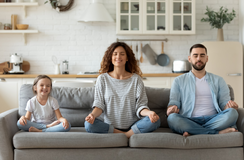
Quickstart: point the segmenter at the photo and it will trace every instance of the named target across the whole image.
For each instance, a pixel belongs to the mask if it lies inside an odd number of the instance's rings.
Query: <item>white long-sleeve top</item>
[[[149,109],[147,105],[148,101],[146,94],[144,85],[142,80],[140,76],[134,73],[130,78],[123,80],[116,79],[111,77],[108,73],[104,73],[99,76],[96,83],[95,90],[95,96],[94,100],[93,107],[97,107],[103,110],[104,114],[104,122],[112,125],[116,128],[121,129],[127,129],[134,123],[139,120],[140,116],[139,114],[141,110],[145,108]]]

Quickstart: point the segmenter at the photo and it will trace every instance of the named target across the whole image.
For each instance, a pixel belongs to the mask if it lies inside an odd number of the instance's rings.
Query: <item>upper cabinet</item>
[[[195,26],[195,0],[170,0],[170,34],[195,34],[196,29]]]
[[[117,0],[116,17],[116,30],[117,34],[121,35],[132,34],[141,35],[152,34],[150,35],[159,34],[195,34],[195,0]]]

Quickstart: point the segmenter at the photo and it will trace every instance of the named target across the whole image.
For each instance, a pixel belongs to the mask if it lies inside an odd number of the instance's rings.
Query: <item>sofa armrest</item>
[[[1,138],[0,145],[0,160],[14,160],[14,155],[13,138],[14,134],[19,131],[18,126],[17,128],[18,113],[18,109],[13,109],[9,110],[0,114],[0,140]]]

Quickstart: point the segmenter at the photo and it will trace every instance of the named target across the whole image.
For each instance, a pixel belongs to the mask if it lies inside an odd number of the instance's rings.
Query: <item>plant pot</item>
[[[219,28],[217,34],[217,41],[224,41],[223,29],[221,28]]]

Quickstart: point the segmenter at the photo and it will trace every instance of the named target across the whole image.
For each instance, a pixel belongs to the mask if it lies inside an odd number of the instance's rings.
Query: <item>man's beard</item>
[[[206,64],[206,62],[204,65],[204,63],[200,61],[203,65],[198,67],[196,64],[191,63],[194,69],[198,71],[200,71],[204,69]],[[197,63],[198,63],[198,62],[197,61]]]

